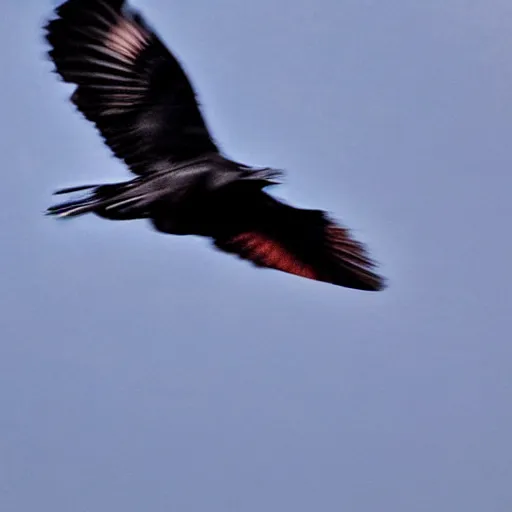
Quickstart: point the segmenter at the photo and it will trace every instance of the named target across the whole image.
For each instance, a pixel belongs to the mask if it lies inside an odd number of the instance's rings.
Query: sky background
[[[0,286],[0,509],[6,512],[132,511],[169,512],[375,512],[510,512],[512,508],[512,288],[510,220],[512,216],[512,5],[510,0],[386,0],[216,0],[138,0],[134,2],[183,63],[200,96],[208,124],[227,155],[247,163],[287,169],[286,182],[273,193],[299,206],[324,208],[355,231],[357,238],[367,243],[389,281],[389,290],[376,294],[353,291],[253,267],[209,248],[207,240],[159,235],[144,222],[110,223],[90,216],[63,223],[42,215],[57,187],[124,180],[130,175],[102,144],[97,132],[68,103],[69,88],[59,83],[44,55],[41,26],[57,3],[47,0],[5,1],[1,18],[0,147],[2,156]]]

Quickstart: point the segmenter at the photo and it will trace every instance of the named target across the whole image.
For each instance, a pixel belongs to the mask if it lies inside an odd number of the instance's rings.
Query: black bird
[[[63,217],[71,217],[91,212],[103,218],[112,220],[149,219],[158,232],[180,235],[197,235],[211,238],[218,249],[235,254],[256,264],[308,278],[362,290],[381,290],[384,286],[383,279],[373,272],[375,265],[369,258],[363,245],[354,240],[346,229],[336,224],[322,211],[294,208],[268,195],[263,189],[278,182],[280,172],[269,168],[256,169],[230,160],[223,155],[210,135],[199,109],[195,93],[179,63],[140,15],[126,5],[124,0],[68,0],[55,10],[57,16],[46,25],[46,38],[50,46],[49,55],[62,79],[77,86],[70,100],[84,116],[95,125],[114,154],[124,162],[137,177],[125,183],[84,186],[59,190],[56,194],[88,190],[89,196],[49,207],[47,214]]]

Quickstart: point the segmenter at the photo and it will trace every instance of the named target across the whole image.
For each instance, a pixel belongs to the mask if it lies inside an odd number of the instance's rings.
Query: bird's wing
[[[49,54],[63,80],[78,86],[70,99],[89,121],[94,123],[115,155],[124,161],[135,174],[141,175],[151,171],[157,162],[179,162],[218,151],[200,112],[195,93],[180,64],[140,16],[126,7],[123,0],[69,0],[56,9],[57,17],[46,25],[46,37],[51,47]]]
[[[349,231],[328,219],[325,213],[318,210],[309,210],[294,208],[279,201],[261,191],[246,197],[237,197],[232,204],[233,208],[229,208],[229,200],[224,200],[223,207],[227,213],[219,224],[213,237],[216,246],[220,249],[251,261],[258,266],[267,267],[304,277],[350,288],[375,291],[383,289],[385,285],[383,279],[373,272],[375,265],[368,255],[364,246],[352,238]]]

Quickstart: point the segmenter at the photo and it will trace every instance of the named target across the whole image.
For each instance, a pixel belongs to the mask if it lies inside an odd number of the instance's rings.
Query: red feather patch
[[[273,268],[303,277],[311,279],[318,279],[319,277],[313,268],[297,260],[295,256],[276,241],[259,232],[246,232],[237,235],[227,241],[223,244],[223,248],[235,252],[239,253],[241,257],[251,260],[258,265]]]

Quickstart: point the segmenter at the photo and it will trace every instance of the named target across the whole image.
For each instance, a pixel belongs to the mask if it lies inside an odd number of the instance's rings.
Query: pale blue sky
[[[126,180],[128,173],[109,153],[94,130],[66,100],[70,89],[58,82],[45,58],[40,26],[57,3],[44,0],[6,0],[1,19],[0,141],[2,157],[0,368],[0,510],[8,512],[139,512],[340,512],[510,512],[512,508],[512,292],[510,220],[512,216],[512,5],[509,0],[313,0],[217,0],[137,0],[136,4],[182,61],[199,92],[211,130],[229,155],[253,165],[267,165],[287,169],[286,183],[274,191],[297,205],[325,208],[353,229],[380,262],[391,287],[379,295],[353,291],[262,270],[210,249],[204,240],[158,235],[143,222],[109,223],[91,216],[64,223],[42,216],[56,188],[85,182]]]

